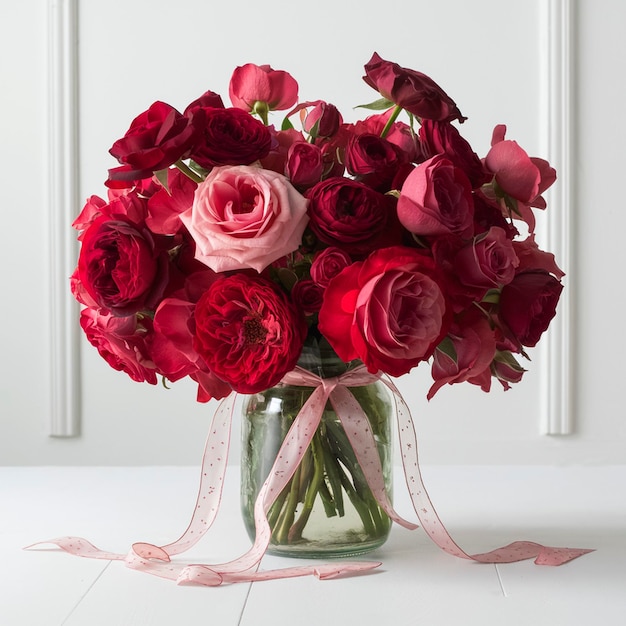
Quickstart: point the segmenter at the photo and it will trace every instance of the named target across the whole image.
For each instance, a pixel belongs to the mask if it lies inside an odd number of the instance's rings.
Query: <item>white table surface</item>
[[[381,568],[365,575],[322,581],[312,577],[232,585],[213,588],[184,586],[126,568],[123,563],[78,558],[53,549],[23,551],[23,545],[63,535],[81,535],[104,549],[125,553],[133,542],[168,543],[184,531],[196,499],[198,468],[41,467],[37,468],[0,467],[0,626],[123,626],[205,624],[219,626],[312,625],[442,626],[500,624],[508,626],[626,625],[626,467],[424,467],[424,479],[435,506],[454,539],[469,553],[479,553],[522,538],[554,546],[597,548],[594,552],[559,567],[536,566],[531,561],[502,565],[482,565],[446,555],[419,529],[412,532],[395,525],[386,545],[363,558],[384,561]],[[197,562],[224,560],[240,555],[250,545],[239,516],[237,467],[229,468],[221,513],[209,534],[184,559]],[[396,481],[395,507],[407,518],[411,513],[402,481]],[[265,556],[261,568],[303,564],[297,560]]]

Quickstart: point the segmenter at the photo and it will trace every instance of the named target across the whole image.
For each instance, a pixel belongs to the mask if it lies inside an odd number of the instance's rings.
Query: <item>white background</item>
[[[311,3],[263,2],[211,3],[199,0],[178,3],[162,0],[79,1],[80,198],[103,193],[107,169],[115,164],[107,150],[125,132],[132,118],[160,98],[181,109],[208,88],[226,96],[231,69],[248,61],[290,71],[300,84],[300,100],[321,98],[336,103],[349,121],[361,115],[350,108],[376,98],[360,77],[372,52],[432,76],[453,97],[468,120],[461,130],[482,157],[488,148],[493,125],[506,122],[509,136],[538,157],[545,146],[541,80],[545,65],[542,21],[546,0],[403,1],[369,2],[319,0]],[[626,251],[623,241],[626,224],[623,195],[625,134],[623,116],[626,5],[619,0],[581,0],[576,3],[574,103],[575,119],[574,203],[566,209],[573,212],[575,261],[567,270],[566,289],[572,289],[576,331],[570,356],[575,359],[575,434],[559,437],[540,434],[542,355],[535,351],[523,383],[505,394],[495,387],[490,395],[470,386],[447,387],[427,404],[428,372],[419,370],[398,381],[415,414],[424,462],[438,464],[610,464],[626,462],[623,344]],[[50,408],[46,391],[49,365],[45,355],[49,341],[45,299],[47,274],[46,188],[47,0],[1,3],[0,74],[0,154],[3,185],[2,212],[0,339],[0,465],[93,464],[197,464],[214,405],[196,405],[194,385],[181,382],[169,390],[136,383],[110,368],[84,340],[81,350],[82,436],[70,439],[50,438],[47,431]]]

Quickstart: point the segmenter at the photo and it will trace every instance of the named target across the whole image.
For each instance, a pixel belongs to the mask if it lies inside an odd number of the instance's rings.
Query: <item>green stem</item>
[[[291,480],[289,493],[286,504],[282,511],[281,515],[274,530],[274,538],[277,544],[283,545],[288,543],[288,536],[289,530],[293,522],[298,502],[300,475],[300,465]]]
[[[402,106],[396,105],[391,115],[381,133],[381,138],[385,138],[394,123],[402,110]]]
[[[195,182],[199,183],[203,182],[203,178],[197,174],[186,164],[181,160],[179,160],[173,165],[189,178]]]

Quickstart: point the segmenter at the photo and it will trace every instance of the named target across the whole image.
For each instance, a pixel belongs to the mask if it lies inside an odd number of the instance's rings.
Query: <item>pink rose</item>
[[[481,312],[471,312],[452,325],[445,340],[435,350],[431,371],[434,382],[427,395],[429,401],[444,384],[453,384],[467,381],[473,384],[477,384],[486,392],[490,390],[491,376],[490,366],[496,352],[496,342],[493,330],[488,320]]]
[[[431,78],[420,72],[401,67],[395,63],[384,60],[376,52],[365,66],[366,75],[364,79],[367,84],[376,90],[384,97],[419,118],[437,120],[451,120],[456,119],[463,122],[465,119],[452,99]]]
[[[343,361],[361,359],[372,373],[379,371],[395,376],[405,374],[420,362],[429,358],[447,331],[449,319],[441,278],[433,260],[412,248],[398,246],[375,251],[365,261],[353,263],[331,280],[324,294],[324,301],[319,314],[319,329]]]
[[[473,234],[473,222],[474,206],[470,181],[464,172],[443,155],[436,155],[413,169],[404,182],[397,206],[398,218],[408,231],[417,235],[438,236],[453,234],[466,238]]]
[[[307,201],[289,182],[284,176],[272,171],[250,166],[227,166],[214,168],[196,190],[193,206],[181,214],[181,219],[196,243],[196,258],[216,272],[252,268],[260,272],[274,261],[298,248],[307,222]]]
[[[525,371],[519,364],[515,358],[510,352],[498,350],[491,365],[491,369],[493,376],[497,378],[505,390],[510,389],[510,383],[517,383],[521,381]]]
[[[235,68],[229,86],[229,96],[233,106],[249,112],[254,110],[257,102],[266,103],[268,110],[284,110],[294,105],[297,100],[298,92],[298,84],[290,74],[281,70],[274,70],[268,65],[259,66],[251,63]]]
[[[513,280],[519,261],[512,241],[508,239],[504,230],[498,227],[492,227],[489,231],[476,236],[471,243],[463,247],[456,255],[454,264],[458,277],[465,285],[487,289],[501,287]]]
[[[243,393],[255,393],[276,385],[295,365],[302,349],[307,330],[304,316],[292,306],[284,292],[274,283],[264,278],[240,273],[219,277],[200,298],[195,310],[195,326],[194,349],[204,360],[209,370],[231,386],[233,390]]]

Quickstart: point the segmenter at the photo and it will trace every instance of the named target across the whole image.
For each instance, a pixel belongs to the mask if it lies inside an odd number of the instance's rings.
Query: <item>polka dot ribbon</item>
[[[219,509],[227,463],[235,398],[234,393],[222,401],[215,413],[208,435],[203,456],[198,497],[189,525],[179,539],[167,545],[157,546],[144,542],[134,543],[126,555],[102,550],[81,537],[63,537],[33,544],[27,548],[51,543],[73,555],[98,559],[123,561],[128,567],[185,584],[216,586],[226,583],[248,582],[311,575],[326,579],[374,569],[382,563],[369,561],[334,561],[330,564],[309,565],[260,571],[258,567],[269,545],[271,532],[266,513],[292,477],[301,461],[320,422],[324,408],[329,400],[340,419],[370,488],[379,504],[393,521],[409,529],[416,529],[418,525],[400,517],[393,508],[386,493],[380,459],[367,416],[348,388],[367,385],[380,380],[391,390],[396,402],[399,436],[406,483],[418,520],[429,536],[442,550],[455,556],[483,563],[505,563],[533,558],[539,565],[561,565],[593,550],[586,549],[554,548],[527,541],[518,541],[487,553],[468,555],[452,539],[437,515],[424,486],[419,469],[415,429],[409,409],[397,388],[391,381],[369,373],[363,365],[334,378],[322,379],[303,369],[297,368],[282,380],[288,384],[314,387],[313,392],[296,417],[279,451],[274,464],[256,499],[254,512],[256,531],[255,541],[246,553],[231,561],[214,564],[196,564],[173,561],[172,557],[187,551],[199,541],[213,524]]]

